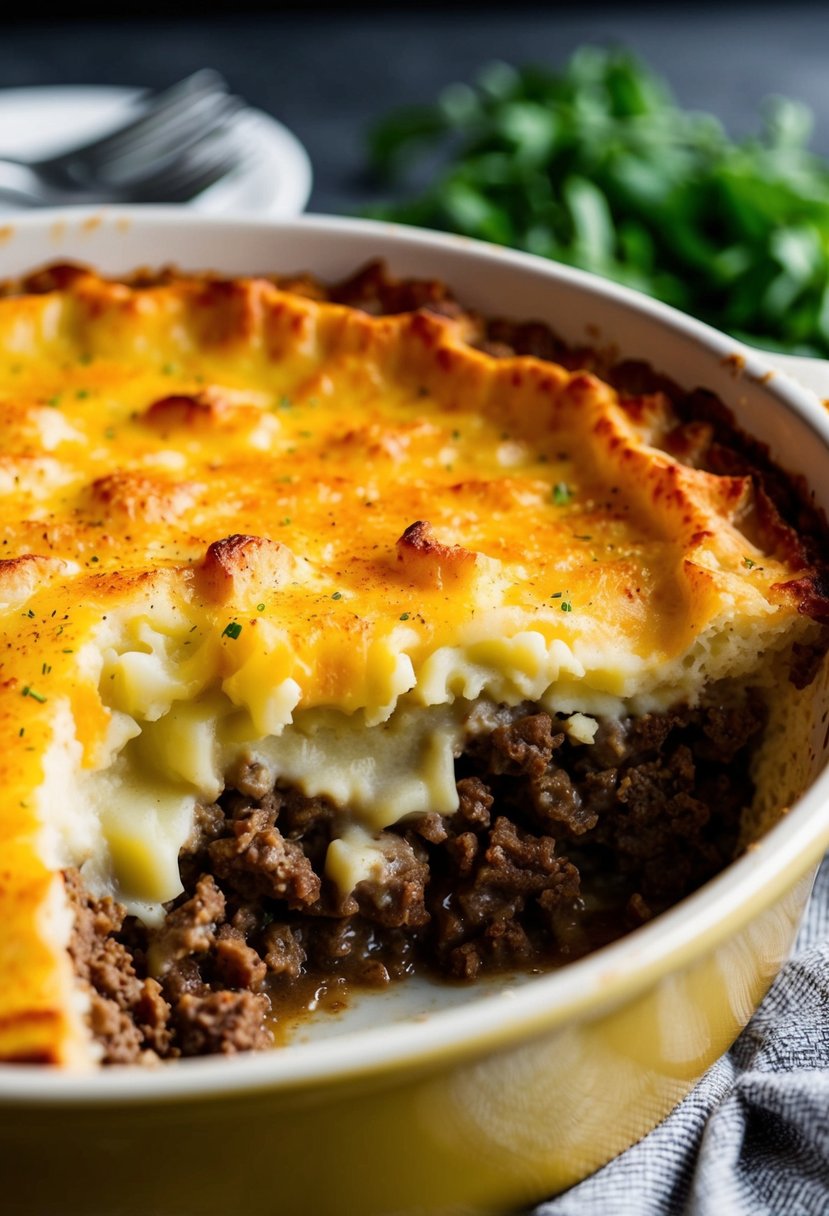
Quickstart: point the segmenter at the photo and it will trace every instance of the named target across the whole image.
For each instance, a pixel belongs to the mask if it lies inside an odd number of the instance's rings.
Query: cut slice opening
[[[755,689],[736,694],[732,686],[703,707],[592,722],[592,727],[532,705],[474,707],[453,770],[458,806],[452,814],[416,813],[377,831],[361,825],[350,809],[272,778],[271,770],[252,757],[235,767],[233,782],[213,803],[199,802],[178,859],[182,891],[147,922],[110,897],[95,898],[77,871],[68,873],[66,886],[76,912],[71,951],[79,982],[90,998],[89,1024],[103,1063],[123,1063],[267,1048],[281,1039],[281,1026],[325,993],[337,1009],[361,988],[384,986],[413,974],[458,983],[490,973],[551,969],[603,945],[670,906],[720,871],[737,853],[754,793],[751,770],[767,717],[763,695]]]

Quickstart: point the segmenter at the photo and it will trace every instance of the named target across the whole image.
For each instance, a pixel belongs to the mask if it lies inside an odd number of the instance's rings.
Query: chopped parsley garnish
[[[588,541],[592,540],[592,536],[588,534],[584,534],[580,535],[578,534],[574,534],[574,538],[583,541]]]
[[[175,374],[175,365],[172,363],[165,363],[162,368],[162,374],[166,376],[171,376]]]
[[[461,437],[461,432],[457,429],[452,431],[452,436],[453,440],[459,440]]]
[[[47,675],[51,672],[52,668],[50,664],[44,662],[42,665],[42,674]]]
[[[238,639],[242,631],[242,625],[239,623],[234,621],[227,624],[224,629],[221,636],[226,636],[233,640]]]
[[[115,428],[111,427],[107,427],[104,433],[106,439],[111,440],[115,439],[116,433]]]
[[[342,593],[336,590],[331,596],[331,600],[338,600],[342,598]]]
[[[279,521],[282,526],[289,526],[292,522],[291,517],[286,516]]]
[[[54,395],[46,400],[46,404],[51,407],[56,408],[60,405],[60,395]]]
[[[399,620],[402,621],[408,621],[410,618],[410,614],[407,612],[405,612],[400,615]]]
[[[566,482],[558,482],[553,486],[552,493],[552,499],[555,505],[561,506],[569,503],[572,497],[572,491]]]
[[[97,555],[92,555],[89,559],[91,563],[97,563],[101,560],[100,559]]]
[[[282,395],[277,404],[278,408],[284,410],[291,409],[293,404],[291,398],[286,395]]]
[[[42,704],[46,702],[47,698],[46,697],[27,685],[22,690],[22,696],[26,697],[27,696]]]
[[[266,606],[264,602],[260,602],[256,607],[258,612],[264,612]]]
[[[564,600],[560,606],[561,611],[568,613],[572,612],[572,605],[570,601]]]
[[[755,567],[757,563],[752,559],[748,557],[744,557],[743,562],[744,566],[749,570]]]
[[[559,591],[551,594],[550,598],[554,599],[558,599],[562,598],[563,592]]]
[[[75,395],[77,399],[81,400],[89,397],[89,390],[83,388],[77,390]]]

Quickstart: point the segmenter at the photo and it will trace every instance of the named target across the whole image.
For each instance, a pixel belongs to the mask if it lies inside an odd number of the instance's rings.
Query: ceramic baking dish
[[[361,1216],[505,1212],[569,1186],[630,1145],[663,1118],[734,1039],[756,1008],[790,949],[817,865],[829,842],[829,787],[824,675],[814,713],[796,746],[812,785],[770,833],[722,875],[668,913],[608,948],[552,974],[465,988],[412,984],[355,1004],[343,1017],[322,1017],[283,1049],[255,1057],[182,1062],[154,1070],[114,1068],[84,1075],[27,1066],[0,1068],[0,1208],[11,1216],[226,1216]],[[613,342],[623,355],[643,357],[685,387],[706,386],[727,401],[739,424],[768,444],[777,463],[806,477],[819,507],[829,509],[829,418],[815,396],[727,337],[631,291],[538,259],[456,238],[374,223],[313,217],[282,224],[211,219],[167,210],[117,209],[29,216],[0,230],[0,278],[55,260],[81,260],[109,273],[165,264],[238,273],[308,270],[325,279],[344,276],[371,258],[384,257],[395,274],[441,278],[464,302],[485,313],[543,320],[570,341]]]

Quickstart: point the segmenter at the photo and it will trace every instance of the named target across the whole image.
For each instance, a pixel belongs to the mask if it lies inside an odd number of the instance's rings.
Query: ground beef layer
[[[324,799],[305,797],[294,789],[268,788],[258,765],[244,767],[218,803],[198,808],[193,835],[179,858],[184,892],[169,908],[162,927],[149,930],[111,899],[95,900],[73,872],[66,877],[77,918],[71,949],[79,979],[91,994],[90,1026],[108,1064],[263,1049],[271,1045],[281,1010],[295,1009],[301,994],[325,987],[382,986],[416,971],[457,981],[471,981],[485,972],[551,968],[608,942],[668,907],[721,870],[735,855],[742,812],[752,798],[748,761],[765,721],[759,698],[748,695],[740,707],[716,706],[601,724],[593,745],[573,743],[547,713],[502,711],[500,725],[472,739],[457,763],[458,811],[450,817],[424,815],[381,833],[386,872],[382,882],[364,881],[344,900],[323,875],[326,846],[342,827],[346,815]]]

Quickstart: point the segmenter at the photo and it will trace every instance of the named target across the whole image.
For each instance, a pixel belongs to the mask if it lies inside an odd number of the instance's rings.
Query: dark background
[[[43,9],[20,2],[11,14],[7,0],[0,0],[0,86],[88,83],[160,86],[209,64],[227,76],[232,88],[291,127],[306,145],[314,165],[315,181],[311,210],[344,213],[378,197],[362,171],[367,125],[394,105],[432,100],[443,85],[472,77],[478,67],[496,57],[518,64],[530,61],[561,65],[575,47],[584,42],[628,45],[664,74],[683,104],[714,111],[736,136],[757,129],[762,99],[774,92],[808,101],[816,115],[814,147],[829,156],[829,2],[777,5],[760,3],[630,4],[516,5],[507,0],[500,5],[248,5],[240,12],[227,3],[215,8],[181,2],[141,4],[74,4],[72,17],[35,18]]]

